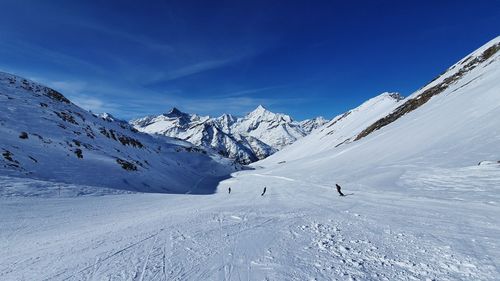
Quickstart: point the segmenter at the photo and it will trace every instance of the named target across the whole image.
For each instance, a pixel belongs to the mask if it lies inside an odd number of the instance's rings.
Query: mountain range
[[[0,72],[0,174],[108,187],[130,190],[156,192],[196,192],[200,180],[208,181],[242,168],[239,163],[248,164],[261,159],[254,167],[277,165],[293,169],[289,162],[300,162],[296,169],[311,169],[311,175],[327,168],[335,170],[337,176],[343,171],[342,177],[348,177],[353,171],[345,171],[346,167],[355,170],[396,162],[425,162],[429,165],[440,163],[495,163],[500,160],[496,150],[498,137],[496,111],[498,107],[498,80],[500,39],[497,37],[455,64],[429,83],[405,99],[396,93],[383,93],[328,121],[322,118],[296,122],[289,115],[273,113],[260,106],[248,114],[239,118],[226,114],[216,118],[184,113],[175,108],[166,114],[145,117],[128,122],[119,120],[108,114],[96,115],[80,108],[57,91],[15,75]],[[113,174],[113,177],[101,177],[105,174]]]
[[[167,113],[156,116],[149,116],[129,121],[133,127],[142,132],[155,135],[161,135],[178,138],[213,151],[225,157],[233,159],[242,164],[248,164],[265,158],[291,144],[325,124],[329,120],[319,117],[299,122],[293,120],[290,116],[272,112],[259,105],[255,110],[240,118],[227,114],[214,118],[186,113],[174,108]]]

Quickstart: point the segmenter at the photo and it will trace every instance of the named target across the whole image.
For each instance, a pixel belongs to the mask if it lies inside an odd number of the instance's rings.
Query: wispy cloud
[[[204,61],[200,62],[180,68],[169,72],[163,77],[157,78],[159,79],[168,81],[188,76],[209,70],[221,67],[230,63],[234,60],[231,59],[225,59],[221,60],[216,60]]]
[[[200,73],[223,67],[237,62],[243,59],[246,56],[240,56],[238,57],[234,57],[222,59],[213,59],[201,61],[178,68],[167,72],[159,72],[153,75],[148,79],[148,83],[152,83],[170,81],[186,77]]]
[[[38,44],[17,40],[0,41],[0,54],[21,56],[24,58],[30,58],[30,60],[48,62],[51,66],[53,64],[62,66],[66,69],[77,69],[81,70],[84,69],[93,73],[98,73],[102,74],[107,73],[107,70],[102,67],[66,53],[43,47]]]
[[[117,103],[107,101],[107,100],[97,97],[97,90],[87,82],[72,80],[59,80],[55,81],[42,77],[29,77],[29,79],[37,82],[54,89],[62,93],[74,103],[82,108],[93,112],[100,113],[106,112],[116,114],[116,113],[120,114],[120,108],[124,106]]]
[[[45,85],[55,89],[63,93],[70,94],[78,94],[85,90],[88,86],[88,83],[81,81],[53,81],[37,77],[30,77],[31,80],[37,81]]]
[[[166,52],[172,53],[176,50],[171,44],[163,43],[155,40],[141,33],[132,33],[128,32],[118,29],[109,27],[98,23],[94,21],[75,21],[77,22],[72,22],[72,24],[81,28],[84,28],[107,35],[119,38],[144,47],[153,51]]]
[[[284,85],[269,86],[265,87],[255,88],[240,90],[233,91],[228,93],[216,96],[218,98],[235,97],[242,96],[264,92],[278,89],[285,88],[291,86],[291,84],[282,84]]]
[[[95,97],[83,95],[75,95],[71,97],[72,102],[84,109],[89,110],[95,113],[110,113],[114,115],[118,114],[118,116],[122,116],[123,112],[119,109],[124,106],[119,104],[107,102],[101,99]]]
[[[109,111],[105,109],[105,102],[99,99],[93,97],[83,96],[77,96],[72,98],[73,103],[83,108],[91,111],[100,113],[101,112],[107,112]]]
[[[146,35],[126,32],[118,28],[100,25],[94,21],[78,24],[83,28],[118,38],[120,42],[137,44],[138,49],[146,53],[144,63],[139,63],[141,56],[132,59],[122,53],[114,53],[105,49],[94,52],[100,57],[87,61],[84,53],[72,52],[70,48],[66,49],[50,48],[37,41],[23,40],[15,36],[0,43],[0,54],[17,59],[20,58],[28,62],[22,65],[9,62],[4,69],[12,71],[12,66],[16,66],[19,74],[58,90],[82,108],[96,112],[108,112],[120,118],[130,118],[167,111],[170,107],[175,106],[192,113],[215,115],[230,113],[239,115],[249,111],[260,104],[268,106],[283,104],[283,100],[276,98],[256,97],[252,95],[285,87],[283,85],[233,90],[224,87],[227,91],[219,94],[205,93],[209,96],[200,97],[200,90],[193,94],[183,92],[184,88],[174,89],[170,87],[148,87],[155,83],[172,81],[230,66],[257,55],[264,50],[265,46],[254,46],[250,44],[245,48],[228,47],[222,50],[220,45],[215,48],[211,45],[207,47],[183,43],[172,45],[167,41],[157,41]],[[152,62],[148,61],[151,57],[159,59]],[[176,48],[184,45],[191,46],[187,48]],[[69,24],[77,25],[68,18]],[[294,101],[290,98],[286,103]]]
[[[95,21],[88,22],[72,22],[73,25],[111,36],[123,41],[135,44],[143,48],[138,51],[150,51],[156,56],[158,63],[148,67],[135,63],[128,58],[119,57],[112,53],[106,53],[107,58],[118,63],[124,68],[131,69],[133,73],[126,73],[131,79],[144,85],[152,84],[160,82],[166,82],[191,76],[197,74],[224,67],[256,55],[266,48],[262,46],[258,48],[249,45],[235,53],[233,48],[229,47],[224,50],[223,46],[205,46],[201,47],[190,41],[185,38],[178,42],[162,42],[141,33],[132,33],[122,30],[118,27],[111,27],[107,25],[103,25]]]

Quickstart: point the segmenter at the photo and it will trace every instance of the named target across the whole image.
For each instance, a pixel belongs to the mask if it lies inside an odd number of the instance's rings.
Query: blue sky
[[[0,70],[24,76],[46,84],[60,91],[82,107],[98,112],[108,112],[125,119],[165,112],[174,105],[187,112],[216,115],[226,112],[241,115],[261,104],[276,112],[286,112],[298,120],[320,115],[330,118],[353,107],[384,91],[397,91],[407,96],[467,54],[500,34],[500,1],[227,1],[48,1],[3,0],[0,4]]]

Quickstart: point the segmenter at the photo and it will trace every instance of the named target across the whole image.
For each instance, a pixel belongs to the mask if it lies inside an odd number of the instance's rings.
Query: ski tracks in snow
[[[127,212],[118,225],[108,224],[105,215],[87,217],[98,221],[86,225],[86,232],[59,238],[58,244],[41,244],[49,250],[29,254],[21,259],[13,255],[1,261],[0,278],[8,279],[24,267],[33,268],[29,274],[44,274],[35,269],[53,265],[53,271],[40,276],[46,280],[313,280],[414,280],[493,280],[498,272],[493,259],[478,259],[482,247],[489,245],[478,235],[477,242],[465,243],[461,235],[477,228],[469,216],[465,224],[448,223],[443,213],[448,207],[440,207],[442,202],[429,208],[418,206],[420,199],[394,199],[393,194],[361,193],[354,197],[341,198],[329,187],[281,176],[244,173],[229,182],[221,182],[220,190],[226,191],[229,183],[232,187],[233,193],[220,192],[212,196],[184,196],[136,195],[127,202],[127,208],[135,206],[135,210],[141,213]],[[437,224],[457,234],[457,241],[432,228]],[[115,206],[109,212],[117,212],[108,217],[115,219],[121,210]],[[116,203],[121,207],[126,197],[117,197]],[[484,234],[489,228],[489,222],[483,219]],[[260,196],[263,186],[268,186],[267,194]],[[58,226],[53,223],[47,223],[47,230]],[[490,236],[491,246],[496,244]],[[466,245],[461,249],[457,249],[457,245]],[[68,264],[59,261],[68,259]],[[465,254],[469,248],[471,255]]]
[[[302,239],[298,244],[305,244],[308,239],[310,244],[298,253],[292,251],[286,255],[296,255],[297,263],[313,265],[307,270],[303,266],[290,277],[302,280],[317,278],[321,275],[325,279],[376,280],[489,280],[498,273],[494,264],[491,260],[483,261],[457,251],[454,247],[446,242],[431,236],[416,236],[401,229],[391,229],[387,223],[381,218],[368,217],[354,212],[359,204],[363,205],[363,209],[380,208],[380,202],[375,198],[366,202],[333,201],[329,204],[325,204],[326,199],[320,195],[312,196],[306,192],[309,187],[331,188],[327,186],[292,179],[287,177],[263,174],[246,174],[245,176],[266,178],[286,182],[295,183],[295,187],[276,183],[272,190],[279,189],[280,193],[286,194],[285,198],[293,198],[307,205],[316,206],[318,210],[327,209],[336,220],[324,218],[325,211],[306,215],[305,224],[296,226],[294,230],[290,224],[290,240]],[[282,245],[286,249],[293,249],[293,245]],[[296,185],[303,186],[302,190],[298,192]]]

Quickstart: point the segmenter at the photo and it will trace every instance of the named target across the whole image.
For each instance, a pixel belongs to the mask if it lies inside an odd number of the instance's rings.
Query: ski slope
[[[42,182],[32,183],[25,190],[45,186],[44,198],[37,197],[35,193],[20,195],[3,195],[0,200],[0,252],[0,279],[5,280],[496,280],[500,271],[500,217],[500,168],[496,164],[445,173],[439,170],[422,180],[417,173],[405,176],[400,189],[354,184],[344,186],[345,197],[339,197],[328,182],[316,183],[303,180],[302,175],[278,173],[269,168],[235,173],[232,178],[219,184],[218,193],[211,195],[113,194],[102,191],[76,196],[67,190],[83,188],[78,186],[63,186],[63,195],[47,195],[51,184]],[[2,177],[0,184],[9,183],[21,189],[27,180]],[[470,195],[470,188],[462,189],[467,185],[474,186],[474,196]],[[263,186],[268,188],[265,196],[260,196]],[[231,186],[232,194],[226,193]]]

